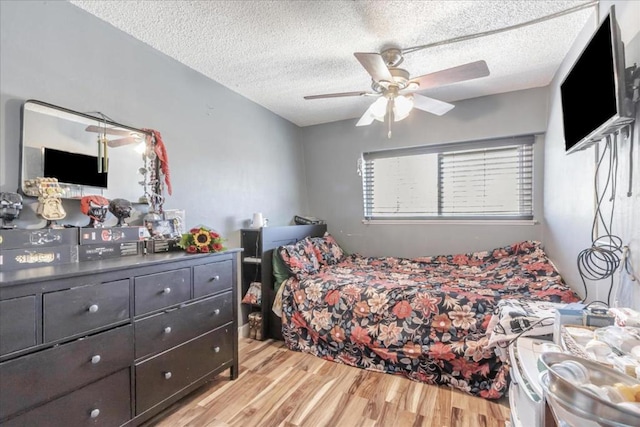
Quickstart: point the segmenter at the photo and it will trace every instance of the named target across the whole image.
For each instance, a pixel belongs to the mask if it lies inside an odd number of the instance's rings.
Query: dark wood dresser
[[[25,426],[138,425],[225,370],[230,369],[231,380],[238,376],[237,249],[220,253],[188,255],[182,252],[131,257],[0,273],[0,423],[4,426]]]

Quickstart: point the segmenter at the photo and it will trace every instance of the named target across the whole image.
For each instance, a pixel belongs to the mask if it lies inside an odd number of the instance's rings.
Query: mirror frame
[[[36,197],[25,189],[25,181],[35,177],[25,177],[25,162],[25,110],[28,104],[33,104],[60,111],[63,113],[83,118],[95,123],[99,126],[110,126],[138,133],[149,137],[151,133],[141,129],[115,122],[101,117],[79,112],[63,107],[38,100],[33,99],[29,99],[23,102],[21,110],[21,135],[20,152],[19,175],[19,192],[24,195],[30,197]],[[79,199],[82,195],[91,194],[102,194],[105,189],[84,185],[59,182],[60,187],[64,190],[64,194],[61,198],[74,199]],[[133,203],[141,203],[138,199],[130,201]],[[74,193],[80,193],[80,195],[69,195]],[[139,184],[136,180],[135,184]]]

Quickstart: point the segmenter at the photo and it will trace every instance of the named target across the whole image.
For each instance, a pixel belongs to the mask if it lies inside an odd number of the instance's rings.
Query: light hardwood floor
[[[504,426],[509,417],[509,408],[506,399],[496,403],[447,388],[427,385],[398,376],[368,371],[324,360],[311,355],[290,351],[279,341],[258,341],[240,338],[240,374],[237,380],[229,381],[227,372],[152,419],[145,426],[177,427],[182,426],[238,427],[265,426],[291,426],[328,427],[382,426],[401,427],[408,426],[459,427]]]

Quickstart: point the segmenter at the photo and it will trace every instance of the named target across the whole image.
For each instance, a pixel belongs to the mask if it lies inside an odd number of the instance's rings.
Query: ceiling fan
[[[489,70],[485,61],[481,60],[412,78],[407,70],[397,67],[404,61],[403,50],[396,48],[388,48],[379,53],[366,53],[358,52],[354,53],[355,57],[372,77],[371,91],[361,91],[305,96],[307,100],[315,99],[357,96],[369,96],[378,98],[365,112],[355,126],[362,126],[369,125],[375,120],[382,122],[388,117],[388,137],[391,138],[391,122],[405,119],[413,108],[441,116],[452,109],[455,105],[416,93],[416,91],[478,78],[488,76]]]
[[[115,139],[107,141],[108,146],[113,148],[120,147],[125,145],[134,144],[138,144],[145,140],[139,133],[122,129],[113,128],[109,128],[102,126],[89,125],[84,131],[90,132],[94,132],[103,135],[106,140],[106,134],[117,136],[123,136],[123,138]]]

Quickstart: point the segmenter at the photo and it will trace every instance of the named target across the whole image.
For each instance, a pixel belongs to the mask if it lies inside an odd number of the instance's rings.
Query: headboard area
[[[265,227],[261,229],[262,238],[261,273],[263,307],[263,322],[267,322],[266,326],[267,338],[282,340],[282,328],[281,319],[273,313],[272,308],[275,295],[272,261],[274,251],[277,247],[292,244],[308,236],[313,237],[321,237],[327,230],[327,224],[320,225],[298,225],[274,227]]]

